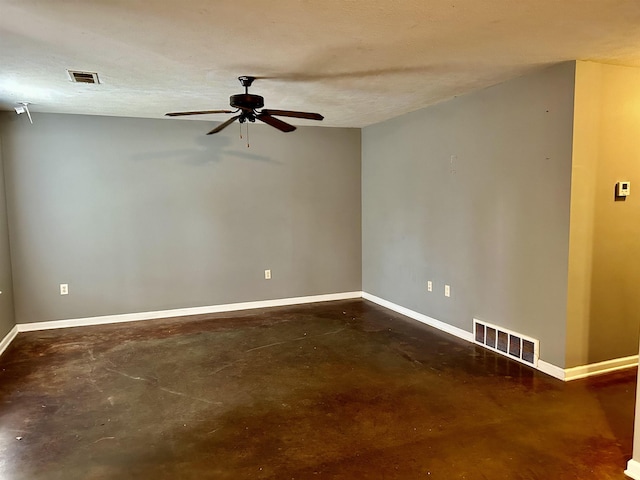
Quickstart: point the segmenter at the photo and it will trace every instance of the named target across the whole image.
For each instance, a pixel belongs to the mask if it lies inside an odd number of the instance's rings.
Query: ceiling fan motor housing
[[[230,105],[235,108],[246,110],[248,109],[252,110],[264,107],[264,99],[262,96],[251,94],[246,93],[244,94],[238,94],[230,96]]]

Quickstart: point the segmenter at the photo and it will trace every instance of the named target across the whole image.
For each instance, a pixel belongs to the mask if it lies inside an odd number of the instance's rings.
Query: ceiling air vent
[[[100,82],[97,73],[93,72],[77,71],[71,70],[67,70],[69,76],[72,82],[76,83],[80,83],[99,84]]]

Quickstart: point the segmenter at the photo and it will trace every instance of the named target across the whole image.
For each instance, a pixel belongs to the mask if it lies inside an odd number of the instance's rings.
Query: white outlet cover
[[[444,293],[446,297],[450,297],[450,287],[449,285],[445,285]]]

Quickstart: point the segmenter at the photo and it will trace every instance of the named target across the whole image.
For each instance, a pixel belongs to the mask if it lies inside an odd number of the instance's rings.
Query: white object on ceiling
[[[33,124],[33,121],[28,107],[29,103],[27,102],[18,102],[21,104],[18,106],[14,107],[16,114],[20,115],[26,112],[30,123]]]
[[[229,95],[242,92],[237,79],[240,74],[257,76],[251,92],[265,97],[266,108],[320,112],[326,119],[320,124],[297,119],[291,123],[361,128],[464,93],[489,86],[549,64],[576,59],[640,67],[640,2],[636,0],[434,0],[322,0],[217,1],[203,0],[162,1],[95,0],[84,2],[73,0],[0,0],[0,109],[10,110],[18,101],[28,100],[32,111],[161,118],[165,112],[228,108]],[[100,85],[70,82],[66,70],[100,73]],[[213,115],[198,119],[225,120]]]

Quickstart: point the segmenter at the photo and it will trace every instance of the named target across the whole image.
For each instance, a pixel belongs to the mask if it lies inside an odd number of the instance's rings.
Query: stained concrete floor
[[[624,479],[623,469],[631,455],[636,371],[631,370],[565,384],[521,365],[362,300],[356,300],[145,322],[22,333],[0,358],[0,479],[13,479],[402,479],[467,480],[526,479]]]

